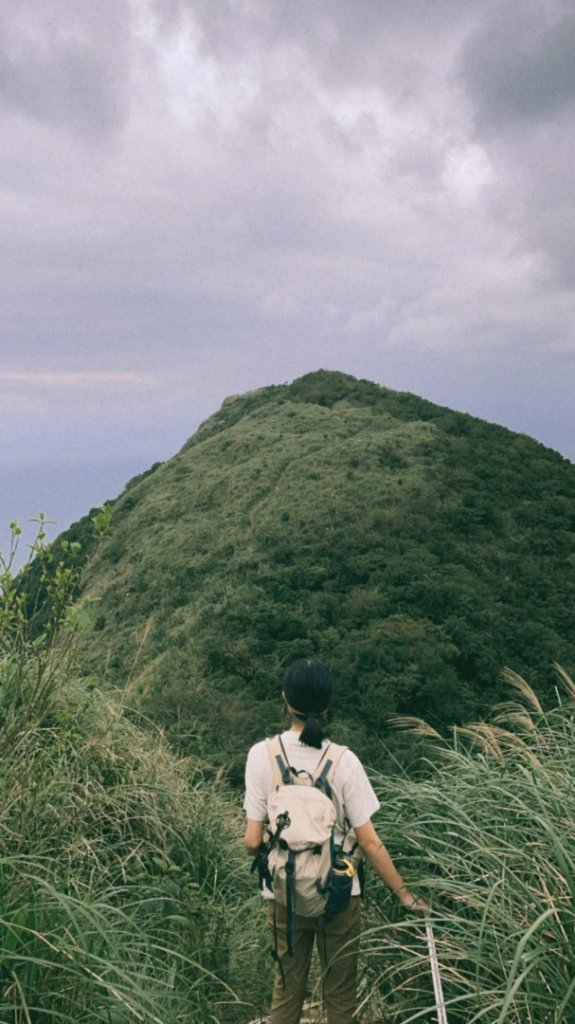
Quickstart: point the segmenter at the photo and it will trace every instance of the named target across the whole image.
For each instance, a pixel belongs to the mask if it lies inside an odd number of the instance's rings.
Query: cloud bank
[[[312,4],[273,0],[20,0],[0,11],[0,215],[2,219],[0,429],[15,432],[22,461],[44,443],[54,452],[71,437],[79,455],[107,442],[108,431],[146,463],[159,456],[154,440],[174,450],[227,393],[287,378],[322,365],[348,370],[526,430],[574,455],[562,407],[573,383],[574,319],[573,266],[575,67],[575,14],[563,0],[469,0],[357,0],[317,0]]]

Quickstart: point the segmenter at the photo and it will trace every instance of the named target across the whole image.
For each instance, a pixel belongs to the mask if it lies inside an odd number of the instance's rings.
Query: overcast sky
[[[44,511],[62,527],[122,489],[128,478],[175,452],[228,394],[287,380],[320,367],[344,370],[526,432],[575,461],[572,406],[575,381],[575,3],[567,0],[0,0],[0,431],[0,547],[9,521]]]

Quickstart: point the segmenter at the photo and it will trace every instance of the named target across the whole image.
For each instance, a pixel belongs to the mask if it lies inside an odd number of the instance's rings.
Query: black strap
[[[312,782],[315,778],[315,785],[321,785],[331,798],[331,788],[325,782],[323,778],[326,770],[325,767],[318,778],[317,773],[331,746],[331,742],[328,742],[312,774],[304,770],[298,771],[290,765],[288,756],[280,733],[277,737],[284,759],[283,761],[280,755],[276,755],[275,759],[280,771],[283,784],[289,784],[293,782],[292,775],[296,776],[303,773],[309,775]],[[328,774],[333,762],[329,761],[327,768]]]
[[[272,890],[273,884],[272,878],[268,864],[268,846],[264,843],[262,843],[252,862],[251,869],[252,875],[257,869],[259,881],[259,887],[263,892],[264,886]]]
[[[332,792],[331,787],[328,781],[328,776],[333,764],[332,760],[327,760],[322,770],[315,783],[317,787],[322,789],[327,796],[332,800]]]
[[[285,867],[286,879],[286,918],[287,940],[287,951],[288,955],[294,957],[293,949],[295,929],[295,919],[296,907],[295,898],[296,894],[295,889],[295,864],[296,852],[290,849]]]
[[[316,774],[324,758],[327,754],[332,745],[331,742],[328,742],[324,751],[323,751],[314,771],[314,775]]]
[[[359,882],[361,899],[365,899],[366,877],[365,863],[363,859],[358,863],[357,870],[357,874]]]
[[[289,767],[289,759],[286,752],[282,739],[281,734],[278,734],[278,739],[280,747],[284,756],[286,765]]]
[[[281,755],[276,755],[276,761],[280,770],[283,784],[286,785],[292,783],[292,774],[295,770],[289,765],[289,760],[281,737],[278,733],[278,739],[285,761],[282,761]]]
[[[276,755],[275,759],[279,769],[283,784],[286,785],[292,782],[289,765],[285,764],[280,755]]]

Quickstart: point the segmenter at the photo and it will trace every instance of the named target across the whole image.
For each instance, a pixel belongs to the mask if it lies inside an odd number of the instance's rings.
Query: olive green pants
[[[327,1013],[328,1024],[354,1024],[354,1012],[356,1005],[356,986],[360,925],[360,897],[351,897],[349,907],[323,926],[317,919],[296,916],[292,957],[287,954],[286,922],[286,910],[279,902],[271,902],[268,911],[268,922],[274,934],[274,911],[277,948],[283,969],[283,979],[280,969],[276,967],[269,1024],[299,1024],[306,991],[314,944],[316,941],[322,970],[323,998]]]

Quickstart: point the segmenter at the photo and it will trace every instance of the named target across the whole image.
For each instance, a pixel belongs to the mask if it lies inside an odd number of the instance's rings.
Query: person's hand
[[[402,888],[397,894],[400,901],[405,908],[421,914],[425,914],[429,913],[431,908],[425,901],[411,893],[408,889]]]

